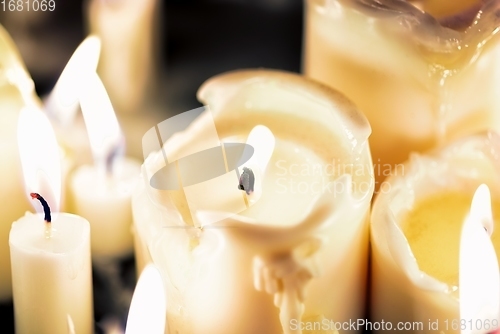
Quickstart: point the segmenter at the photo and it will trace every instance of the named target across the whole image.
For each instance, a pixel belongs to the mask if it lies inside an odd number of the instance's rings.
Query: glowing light
[[[500,309],[500,278],[497,257],[490,237],[493,227],[490,193],[488,187],[483,184],[476,191],[473,198],[470,211],[463,225],[460,243],[459,276],[460,319],[471,319],[472,326],[462,329],[460,333],[480,333],[493,331],[493,327],[486,331],[482,326],[473,331],[475,323],[485,324],[486,319],[491,324],[494,319],[498,320]]]

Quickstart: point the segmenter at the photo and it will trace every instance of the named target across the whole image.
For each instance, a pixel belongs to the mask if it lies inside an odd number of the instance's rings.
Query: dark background
[[[303,26],[303,0],[158,0],[159,24],[159,43],[158,47],[160,79],[160,98],[167,111],[177,113],[199,106],[195,96],[197,88],[207,79],[214,75],[233,69],[264,67],[299,72],[301,64],[302,30]],[[29,15],[0,11],[0,22],[9,32],[18,45],[24,60],[35,82],[38,93],[42,96],[49,92],[75,49],[87,35],[86,9],[89,1],[75,0],[56,0],[56,10],[34,18]],[[99,0],[115,2],[132,0]]]
[[[157,98],[162,112],[167,116],[192,109],[201,105],[196,99],[196,91],[203,82],[212,76],[226,71],[244,68],[269,68],[300,72],[303,23],[303,0],[159,0],[158,11],[159,15],[158,64]],[[49,93],[74,50],[87,35],[86,9],[88,1],[56,0],[56,11],[37,16],[27,13],[0,12],[0,22],[7,30],[17,45],[34,82],[39,96]],[[107,320],[116,319],[123,326],[128,309],[127,299],[116,295],[121,292],[128,296],[132,293],[136,280],[134,258],[125,258],[115,268],[121,282],[113,281],[105,270],[93,267],[96,332],[101,334]],[[0,333],[5,334],[14,333],[12,303],[0,304]],[[104,1],[141,1],[137,0],[99,0]]]

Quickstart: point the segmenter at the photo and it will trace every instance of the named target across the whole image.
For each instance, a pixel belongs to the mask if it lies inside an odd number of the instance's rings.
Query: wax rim
[[[465,137],[452,142],[445,146],[436,148],[421,154],[413,154],[409,160],[404,164],[404,170],[408,171],[404,176],[398,175],[389,176],[387,181],[391,186],[390,191],[377,194],[372,207],[371,220],[371,235],[372,243],[376,244],[385,255],[393,259],[395,264],[399,267],[413,284],[421,289],[447,293],[452,293],[455,288],[440,281],[420,270],[405,235],[399,225],[400,215],[422,195],[422,187],[432,185],[432,193],[445,189],[450,190],[449,186],[456,187],[450,189],[475,189],[481,183],[486,182],[476,176],[472,166],[465,167],[452,172],[460,158],[464,158],[470,161],[480,158],[484,159],[493,171],[500,169],[500,135],[494,132],[484,132]],[[500,176],[493,173],[485,176],[489,184],[499,184]],[[403,203],[403,197],[408,201]]]
[[[315,81],[294,73],[268,69],[248,69],[222,73],[207,80],[200,88],[198,92],[198,99],[209,106],[210,110],[201,115],[190,127],[189,137],[199,137],[202,132],[204,120],[209,119],[208,113],[211,112],[216,123],[229,115],[233,115],[228,107],[235,99],[242,103],[246,101],[253,101],[247,97],[240,99],[240,94],[256,89],[271,94],[267,89],[276,89],[277,93],[295,94],[313,109],[315,116],[310,119],[310,114],[299,108],[288,107],[285,100],[278,98],[274,104],[254,108],[260,112],[264,110],[275,110],[276,116],[286,115],[285,111],[298,120],[305,118],[312,123],[322,120],[327,123],[322,131],[331,133],[340,146],[324,146],[331,156],[338,156],[341,162],[371,166],[371,156],[369,152],[368,139],[371,129],[366,117],[357,109],[353,103],[340,93]],[[345,214],[350,210],[363,207],[370,201],[374,187],[373,168],[366,168],[362,176],[356,176],[354,172],[350,175],[344,171],[330,181],[345,184],[344,189],[351,189],[346,184],[358,186],[358,182],[365,182],[367,186],[364,190],[358,189],[352,192],[345,191],[340,197],[326,192],[319,196],[312,206],[308,207],[304,212],[304,216],[311,214],[317,209],[321,202],[329,198],[330,203],[346,201],[344,207],[336,207],[336,210]],[[152,190],[147,179],[147,175],[153,175],[158,165],[164,164],[163,157],[161,151],[152,153],[146,160],[142,167],[142,174],[148,189],[148,195],[156,206],[163,210],[158,203],[162,203],[172,210],[163,211],[176,211],[175,206],[166,192]],[[256,223],[239,215],[231,215],[231,219],[226,219],[222,223],[232,225],[244,225],[262,234],[266,229],[268,234],[273,234],[272,228],[264,227],[268,225],[276,225],[269,222]],[[279,232],[296,228],[301,225],[292,224],[278,230]],[[177,225],[182,226],[183,222],[179,215],[175,215]],[[183,142],[182,138],[177,138],[176,143]],[[295,133],[291,130],[286,129],[285,133]],[[297,221],[301,221],[301,216]]]
[[[500,26],[500,16],[495,15],[500,7],[500,0],[494,0],[484,1],[474,18],[470,19],[470,24],[465,26],[463,30],[455,30],[446,26],[446,22],[441,22],[430,14],[419,9],[410,2],[405,0],[341,0],[327,1],[307,0],[316,6],[316,10],[320,10],[323,15],[331,11],[338,14],[338,3],[352,8],[371,18],[379,19],[384,23],[393,23],[404,31],[409,32],[412,40],[417,44],[431,51],[446,54],[453,52],[463,52],[468,49],[473,50],[482,49],[488,40],[498,33]],[[453,19],[465,13],[460,13],[445,20]],[[470,58],[474,58],[475,52],[468,52]]]

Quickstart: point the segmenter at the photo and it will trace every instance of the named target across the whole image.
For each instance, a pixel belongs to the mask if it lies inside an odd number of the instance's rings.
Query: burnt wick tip
[[[250,195],[254,190],[255,177],[253,172],[250,168],[244,167],[243,168],[243,172],[240,177],[239,180],[238,190],[243,190],[248,194],[246,195]]]
[[[38,199],[42,205],[42,206],[44,210],[44,218],[45,222],[50,223],[51,221],[51,213],[50,208],[47,202],[46,201],[40,194],[36,193],[30,193],[31,198],[34,199]]]

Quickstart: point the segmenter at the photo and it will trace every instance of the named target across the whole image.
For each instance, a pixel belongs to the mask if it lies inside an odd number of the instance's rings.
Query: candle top
[[[422,267],[415,257],[421,252],[425,256],[432,248],[429,243],[437,242],[436,238],[438,233],[447,234],[446,240],[438,240],[439,250],[438,255],[433,254],[434,260],[444,261],[453,249],[457,255],[460,227],[470,207],[470,202],[473,192],[481,182],[490,186],[494,198],[498,198],[498,167],[500,163],[500,137],[494,133],[484,133],[463,138],[425,154],[414,154],[403,166],[403,174],[390,176],[387,181],[391,185],[390,189],[382,189],[372,205],[372,239],[377,243],[385,245],[382,251],[400,267],[414,284],[422,289],[452,293],[456,290],[458,258],[446,262],[440,262],[439,266],[432,260]],[[409,238],[423,242],[420,246],[413,244],[415,255],[409,245]],[[405,224],[405,219],[420,221],[410,229]],[[419,233],[426,225],[435,232],[423,234]],[[430,219],[440,220],[444,223],[432,225]],[[435,208],[439,203],[443,204],[439,208]],[[402,232],[406,227],[408,234]],[[499,210],[496,203],[494,210]],[[450,243],[443,247],[443,242]]]
[[[143,175],[148,185],[146,189],[157,206],[165,208],[165,214],[174,212],[180,215],[168,222],[178,225],[198,225],[196,221],[191,222],[188,217],[195,216],[203,227],[207,227],[206,219],[212,222],[210,227],[220,224],[245,225],[257,234],[264,233],[268,239],[281,235],[284,229],[289,229],[290,235],[299,236],[299,232],[317,228],[323,223],[333,224],[333,220],[316,221],[307,217],[325,217],[324,212],[335,213],[339,218],[361,203],[368,203],[373,193],[373,173],[367,141],[371,129],[365,117],[340,93],[296,74],[269,70],[247,70],[227,73],[211,79],[200,88],[198,97],[211,106],[183,131],[175,134],[164,144],[163,149],[150,155],[143,164]],[[266,127],[275,139],[275,146],[269,157],[266,171],[261,174],[251,164],[243,163],[240,170],[241,176],[243,167],[250,167],[255,175],[255,192],[248,196],[249,207],[241,200],[244,193],[237,188],[239,179],[230,173],[198,184],[170,191],[155,189],[148,182],[155,173],[166,165],[177,161],[181,175],[184,157],[224,143],[249,141],[255,128]],[[160,136],[167,126],[168,120],[157,126]],[[262,184],[261,199],[251,202],[259,189]],[[261,145],[252,144],[258,156],[262,149]],[[152,129],[151,138],[157,141],[156,128]],[[208,213],[219,213],[220,220],[215,219]],[[271,146],[271,143],[262,143],[263,147]],[[197,164],[197,171],[204,166]],[[213,143],[208,140],[215,137]]]
[[[402,228],[421,271],[451,286],[455,297],[458,297],[459,273],[459,261],[460,237],[463,223],[469,212],[473,193],[469,192],[443,192],[433,196],[429,196],[418,201],[402,222]],[[495,200],[492,207],[496,230],[500,227],[500,202]],[[496,250],[500,255],[500,233],[493,233],[492,241]]]
[[[9,243],[24,250],[24,251],[39,254],[49,253],[54,254],[62,254],[71,253],[85,245],[85,240],[89,238],[90,232],[90,227],[88,222],[81,217],[71,214],[61,213],[50,223],[50,236],[47,236],[47,229],[43,215],[27,212],[25,216],[13,223],[9,237]]]

